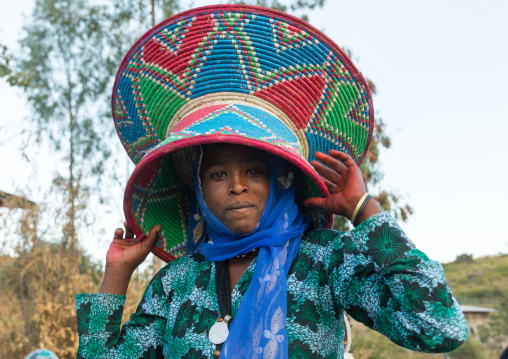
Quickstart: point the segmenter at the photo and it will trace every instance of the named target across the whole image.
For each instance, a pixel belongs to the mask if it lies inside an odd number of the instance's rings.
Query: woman
[[[256,358],[343,357],[343,311],[407,348],[429,352],[452,351],[464,341],[468,331],[464,318],[445,281],[442,268],[415,248],[391,217],[376,204],[366,192],[359,166],[368,148],[373,127],[373,110],[366,81],[337,46],[312,26],[282,13],[257,7],[222,5],[187,11],[164,22],[145,34],[132,48],[121,65],[114,87],[113,108],[117,129],[127,151],[137,165],[127,185],[124,208],[127,219],[125,231],[118,229],[107,255],[105,277],[100,293],[76,295],[80,347],[77,357],[96,358]],[[151,250],[170,263],[154,277],[132,319],[119,330],[124,298],[131,274]],[[350,219],[355,228],[347,234],[330,230],[334,213]]]

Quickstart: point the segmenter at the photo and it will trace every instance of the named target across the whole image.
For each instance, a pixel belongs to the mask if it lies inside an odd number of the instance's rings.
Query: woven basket
[[[316,151],[326,152],[330,149],[342,150],[360,164],[369,146],[373,128],[373,111],[371,97],[365,80],[341,49],[321,32],[299,19],[278,11],[248,5],[217,5],[190,10],[176,15],[159,24],[140,38],[124,58],[116,77],[112,101],[114,120],[120,138],[128,154],[137,165],[127,185],[124,201],[124,209],[127,220],[137,235],[148,232],[153,225],[161,224],[163,229],[153,252],[167,262],[186,253],[186,237],[189,209],[193,194],[192,188],[191,161],[194,146],[206,143],[226,142],[253,146],[282,157],[296,165],[301,171],[297,194],[299,202],[312,196],[328,196],[326,187],[310,164]],[[310,210],[314,227],[331,227],[334,216]]]

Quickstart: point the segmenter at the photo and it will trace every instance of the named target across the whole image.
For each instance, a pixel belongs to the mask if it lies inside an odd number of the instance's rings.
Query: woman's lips
[[[246,209],[250,208],[255,207],[254,204],[251,203],[246,201],[238,201],[228,206],[226,209],[227,212],[232,211],[237,211]]]

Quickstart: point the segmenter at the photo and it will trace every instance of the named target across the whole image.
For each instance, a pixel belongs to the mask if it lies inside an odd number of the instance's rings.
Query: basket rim
[[[364,86],[369,107],[369,122],[372,127],[374,124],[374,110],[372,96],[368,84],[363,75],[357,68],[346,53],[331,39],[324,33],[312,25],[297,17],[287,13],[277,10],[254,5],[220,4],[199,7],[186,10],[176,14],[162,21],[147,31],[132,45],[130,49],[124,57],[120,65],[115,78],[111,100],[111,108],[114,119],[115,117],[115,102],[116,98],[115,93],[118,87],[123,70],[133,54],[138,50],[138,47],[142,42],[156,34],[167,24],[179,18],[183,18],[192,14],[207,13],[218,11],[244,12],[274,15],[289,20],[301,28],[309,32],[316,38],[320,39],[340,55],[342,60],[341,62],[346,68],[353,78],[355,82],[359,82]],[[369,149],[372,139],[372,135],[369,135],[367,141],[365,148],[362,154],[357,161],[358,166],[362,163]],[[116,131],[119,138],[121,137],[117,122],[114,121]],[[128,154],[128,149],[122,140],[120,142]]]

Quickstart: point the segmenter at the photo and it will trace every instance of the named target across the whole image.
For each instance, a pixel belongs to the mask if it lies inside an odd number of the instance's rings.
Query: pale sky
[[[477,257],[501,252],[508,253],[508,232],[504,227],[508,186],[502,185],[508,176],[506,137],[508,124],[508,0],[469,1],[421,0],[368,0],[344,1],[328,0],[324,8],[310,13],[310,23],[322,30],[341,46],[349,47],[354,53],[353,60],[361,72],[376,84],[378,93],[374,98],[376,117],[384,119],[393,146],[381,154],[381,165],[385,175],[383,182],[385,188],[398,190],[417,211],[408,222],[400,224],[413,242],[431,258],[442,262],[451,261],[459,254],[470,253]],[[12,137],[28,126],[24,121],[27,111],[20,92],[14,91],[0,80],[0,162],[2,167],[0,190],[14,192],[25,187],[33,162],[37,163],[37,182],[49,184],[53,157],[44,150],[31,149],[32,163],[27,164],[17,149],[24,136]],[[32,1],[19,0],[3,6],[0,16],[0,42],[15,50],[21,27],[30,12]],[[84,245],[95,258],[103,261],[109,237],[99,241],[95,238],[84,239]],[[121,222],[121,192],[112,213],[102,225],[111,233]],[[194,6],[214,4],[221,1],[194,0]]]

